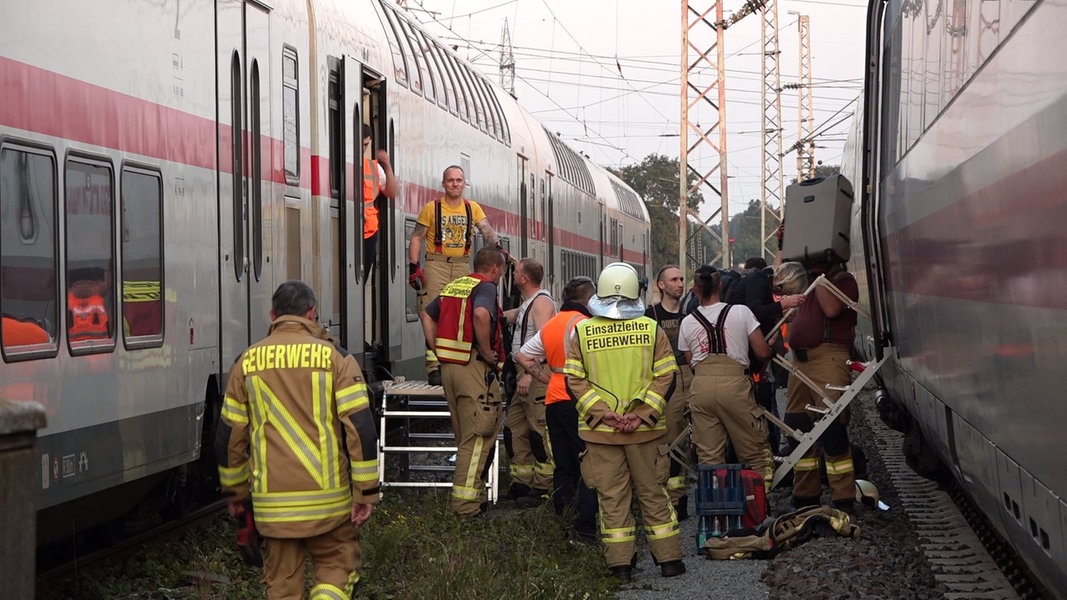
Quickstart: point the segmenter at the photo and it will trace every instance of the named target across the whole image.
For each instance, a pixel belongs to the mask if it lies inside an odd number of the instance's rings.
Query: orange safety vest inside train
[[[378,162],[365,157],[363,165],[363,192],[364,214],[364,225],[363,229],[364,239],[370,238],[378,232],[379,226],[378,210],[374,203],[379,193]]]

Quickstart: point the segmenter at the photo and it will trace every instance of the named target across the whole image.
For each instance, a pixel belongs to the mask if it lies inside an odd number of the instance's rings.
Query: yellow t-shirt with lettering
[[[441,255],[452,257],[464,256],[467,242],[464,238],[468,230],[467,213],[463,201],[457,207],[450,207],[447,202],[442,199],[441,204],[441,226],[442,242]],[[427,227],[427,232],[425,240],[425,251],[428,255],[437,253],[436,226],[434,222],[437,202],[429,202],[423,206],[417,219],[417,223]],[[470,226],[471,236],[476,230],[475,224],[486,219],[485,213],[478,203],[468,200],[470,206],[472,222]]]

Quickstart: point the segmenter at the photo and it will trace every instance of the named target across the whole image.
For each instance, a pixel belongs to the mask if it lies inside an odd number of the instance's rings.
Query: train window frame
[[[464,84],[464,80],[460,77],[459,72],[462,68],[458,58],[447,50],[442,53],[449,65],[449,71],[456,84],[458,115],[464,123],[471,124],[471,107],[469,103],[469,91]]]
[[[30,344],[10,345],[0,343],[0,349],[4,362],[15,362],[56,357],[59,350],[60,305],[59,284],[60,261],[59,244],[59,165],[54,148],[17,140],[7,140],[0,137],[0,166],[5,152],[15,152],[25,155],[32,155],[46,159],[51,167],[49,180],[51,195],[49,206],[52,212],[50,218],[35,212],[35,216],[42,220],[50,221],[51,243],[47,245],[51,251],[51,300],[44,300],[46,308],[51,307],[51,322],[49,323],[47,309],[42,316],[48,341]],[[6,290],[4,273],[10,256],[5,252],[0,258],[0,310],[7,310],[3,299]],[[32,240],[20,235],[18,241],[22,244],[37,244],[41,239],[41,227],[37,226],[32,236]],[[3,206],[4,196],[2,183],[0,183],[0,206]],[[52,332],[47,331],[49,324],[54,328]],[[29,315],[39,322],[37,315]],[[4,175],[0,169],[0,179]]]
[[[474,77],[470,68],[464,63],[460,63],[460,72],[465,84],[472,95],[472,103],[474,114],[470,124],[484,133],[488,134],[488,129],[485,120],[485,109],[481,95],[472,81]]]
[[[447,110],[447,95],[443,81],[445,78],[441,72],[440,67],[432,50],[434,44],[428,35],[416,26],[411,25],[410,28],[417,39],[416,40],[422,50],[422,54],[433,89],[432,99],[429,94],[425,96],[427,100]]]
[[[264,247],[263,233],[264,211],[262,148],[262,83],[258,58],[253,58],[250,68],[249,81],[250,110],[248,115],[250,128],[249,144],[250,176],[248,200],[248,214],[251,239],[251,263],[253,277],[257,282],[263,279]]]
[[[394,12],[392,16],[396,25],[396,32],[401,52],[405,59],[407,66],[408,87],[414,93],[420,96],[424,94],[423,73],[423,69],[418,60],[416,49],[411,45],[411,41],[408,24],[404,17]]]
[[[164,264],[165,234],[163,223],[164,191],[162,174],[157,168],[130,162],[121,164],[119,172],[119,242],[121,246],[119,256],[119,270],[122,292],[119,302],[123,325],[122,329],[124,348],[128,350],[141,349],[162,346],[166,334],[165,327],[166,302],[162,291],[166,289]],[[158,332],[143,334],[129,334],[129,323],[126,316],[127,300],[127,283],[144,283],[139,280],[131,280],[127,278],[127,259],[129,254],[125,246],[130,234],[127,204],[127,175],[143,177],[155,179],[157,192],[156,199],[156,228],[149,235],[157,240],[156,268],[159,279],[154,290],[149,286],[130,286],[130,294],[156,295],[155,302],[159,303]]]
[[[398,17],[390,6],[387,6],[384,0],[379,3],[385,16],[387,37],[393,57],[394,71],[394,80],[405,88],[409,87],[407,58],[403,51],[401,44],[400,36],[397,31],[396,21]]]
[[[445,63],[441,56],[442,49],[435,39],[423,32],[423,35],[427,41],[429,53],[430,54],[439,74],[442,84],[442,94],[438,94],[438,105],[455,116],[458,112],[454,83],[446,68]]]
[[[301,170],[300,149],[300,97],[299,74],[299,57],[297,49],[285,43],[282,47],[281,91],[283,154],[283,169],[286,183],[291,186],[299,186]]]
[[[428,101],[432,103],[436,103],[436,98],[434,84],[433,80],[417,37],[414,32],[414,26],[406,19],[398,17],[397,21],[404,33],[404,37],[407,43],[406,47],[410,48],[413,62],[414,60],[419,77],[418,82],[419,86],[417,90],[413,84],[412,90],[422,95]]]
[[[64,160],[63,171],[63,197],[61,218],[63,222],[63,289],[66,293],[64,302],[64,329],[67,348],[71,356],[78,356],[113,352],[116,346],[117,330],[114,319],[117,313],[114,309],[119,306],[116,291],[117,287],[115,275],[117,271],[116,242],[116,185],[115,168],[110,158],[78,152],[69,152]],[[71,176],[70,171],[72,165],[81,165],[85,167],[102,169],[107,172],[109,191],[110,210],[108,217],[109,235],[106,246],[108,254],[105,276],[106,296],[101,299],[106,310],[109,302],[111,307],[108,330],[106,338],[83,340],[71,340],[72,321],[69,315],[71,311],[70,301],[72,284],[71,277],[73,272],[71,266],[73,256],[84,256],[85,252],[81,247],[72,252],[71,232],[76,229],[71,224],[71,199],[69,193]],[[109,284],[106,274],[111,273]]]
[[[405,321],[408,323],[417,322],[421,319],[419,315],[420,311],[417,291],[408,285],[404,286],[405,308]],[[409,252],[412,234],[417,224],[415,218],[408,217],[404,219],[405,239],[408,243],[405,247],[405,253]]]
[[[499,122],[499,116],[497,113],[495,103],[495,93],[492,87],[486,79],[480,76],[475,75],[476,84],[482,88],[483,94],[485,99],[487,115],[487,124],[489,128],[489,134],[497,140],[502,142],[502,128]]]
[[[231,56],[231,152],[232,172],[231,207],[233,223],[233,246],[235,279],[239,282],[243,280],[245,261],[247,257],[245,249],[246,242],[245,229],[245,192],[244,169],[245,165],[244,148],[244,104],[245,99],[241,55],[235,50]]]

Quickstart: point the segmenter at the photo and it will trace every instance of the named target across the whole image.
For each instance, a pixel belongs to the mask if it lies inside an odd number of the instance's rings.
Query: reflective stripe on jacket
[[[467,364],[474,355],[475,332],[473,315],[474,307],[470,299],[477,287],[488,280],[482,273],[472,273],[446,284],[439,295],[439,304],[440,310],[435,344],[436,348],[435,352],[439,361],[457,364]],[[493,338],[490,346],[497,352],[499,361],[504,361],[503,344],[499,324],[491,334]],[[497,323],[502,323],[502,313],[497,305]]]

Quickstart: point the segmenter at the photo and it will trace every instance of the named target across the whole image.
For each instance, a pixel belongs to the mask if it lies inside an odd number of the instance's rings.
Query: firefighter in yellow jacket
[[[376,430],[361,369],[354,358],[330,342],[323,328],[315,322],[317,300],[309,285],[299,281],[288,281],[279,286],[272,297],[271,324],[267,337],[248,348],[233,365],[228,382],[216,442],[221,484],[229,498],[231,514],[239,514],[250,496],[258,530],[265,540],[264,579],[269,600],[305,598],[305,554],[312,557],[314,579],[310,600],[349,599],[359,578],[360,548],[357,529],[368,520],[379,497]]]
[[[474,273],[456,279],[444,286],[439,296],[429,303],[420,316],[427,345],[440,360],[442,381],[458,449],[456,459],[450,506],[453,512],[463,517],[477,516],[484,512],[486,491],[484,483],[502,421],[502,402],[498,375],[505,356],[501,333],[503,314],[498,301],[497,285],[504,271],[505,257],[499,250],[484,247],[474,255]]]
[[[606,265],[598,280],[596,295],[588,303],[593,317],[578,324],[567,342],[565,372],[568,390],[577,400],[580,436],[587,446],[581,465],[582,476],[598,497],[601,519],[601,537],[610,574],[625,582],[631,581],[635,558],[636,525],[631,509],[632,494],[636,492],[650,549],[665,578],[685,573],[678,521],[666,487],[669,471],[665,410],[676,379],[677,363],[669,341],[655,321],[645,316],[638,275],[634,268],[624,262]]]

